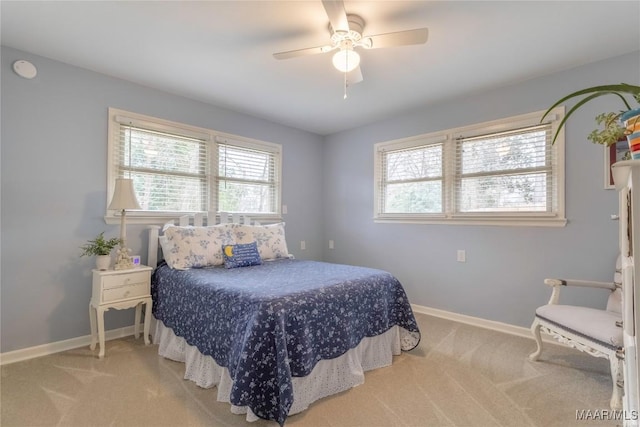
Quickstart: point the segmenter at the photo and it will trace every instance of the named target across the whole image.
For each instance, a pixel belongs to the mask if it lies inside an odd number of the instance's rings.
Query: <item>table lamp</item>
[[[136,197],[132,179],[116,178],[115,190],[110,204],[108,210],[121,210],[121,216],[120,247],[117,251],[117,256],[114,270],[120,270],[133,268],[133,264],[130,257],[131,249],[126,247],[126,209],[141,209]]]

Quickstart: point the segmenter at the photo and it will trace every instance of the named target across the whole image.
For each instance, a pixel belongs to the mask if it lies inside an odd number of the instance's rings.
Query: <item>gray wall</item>
[[[562,96],[588,86],[624,82],[638,84],[640,78],[639,55],[635,53],[482,93],[477,93],[436,107],[417,109],[402,115],[328,137],[324,148],[324,203],[325,239],[335,240],[335,249],[331,250],[324,244],[324,257],[326,261],[370,266],[389,270],[401,280],[412,302],[416,304],[522,326],[530,326],[535,308],[548,300],[551,291],[542,284],[544,277],[563,277],[610,280],[617,251],[617,222],[611,221],[610,215],[617,212],[617,195],[615,190],[603,190],[603,148],[589,142],[586,137],[595,126],[594,118],[597,113],[621,109],[615,98],[601,98],[586,106],[569,121],[566,131],[566,211],[569,224],[563,228],[389,224],[373,222],[373,147],[374,143],[512,116],[545,109]],[[564,302],[582,303],[601,307],[606,297],[600,290],[566,290]],[[466,249],[467,263],[456,263],[457,249]]]
[[[1,248],[1,333],[0,351],[5,352],[77,337],[89,334],[88,305],[91,293],[91,270],[95,260],[79,256],[79,246],[102,231],[108,236],[118,236],[119,225],[106,225],[104,220],[106,197],[107,109],[112,107],[239,135],[283,144],[283,202],[288,208],[286,231],[291,252],[298,258],[320,259],[322,255],[322,214],[320,197],[322,182],[322,137],[238,113],[169,94],[9,48],[1,47]],[[146,259],[146,229],[142,226],[128,226],[128,242],[131,248]],[[133,321],[133,310],[118,311],[112,310],[105,315],[106,330],[131,325]],[[38,76],[32,80],[21,79],[10,68],[16,59],[27,59],[38,67]],[[300,240],[306,240],[306,251],[300,251]]]

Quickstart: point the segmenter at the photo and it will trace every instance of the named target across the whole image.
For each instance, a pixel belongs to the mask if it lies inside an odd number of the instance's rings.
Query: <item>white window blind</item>
[[[137,197],[142,209],[128,213],[129,218],[140,223],[162,223],[164,218],[186,213],[203,212],[224,212],[251,214],[256,219],[278,219],[280,215],[281,169],[281,145],[244,138],[115,109],[109,109],[109,143],[107,197],[107,207],[113,192],[116,177],[132,178]],[[119,213],[107,211],[105,219],[111,223]]]
[[[229,212],[258,213],[276,213],[279,202],[278,190],[279,186],[278,150],[258,149],[236,145],[224,139],[218,139],[218,154],[216,183],[217,189],[219,210]]]
[[[456,204],[457,212],[552,212],[557,203],[557,192],[554,187],[556,182],[553,176],[555,159],[551,149],[551,124],[546,124],[470,138],[457,139],[456,163],[457,178],[456,187]]]
[[[117,135],[118,141],[115,152],[118,177],[133,178],[135,193],[143,210],[152,211],[183,212],[206,211],[208,207],[209,180],[207,152],[207,144],[205,140],[123,124],[121,124]]]
[[[542,225],[561,226],[567,223],[564,214],[564,135],[561,131],[554,145],[551,138],[564,115],[564,107],[558,107],[544,124],[539,122],[543,112],[538,112],[480,124],[376,144],[374,149],[375,157],[374,177],[375,185],[375,203],[374,220],[379,221],[515,225]]]

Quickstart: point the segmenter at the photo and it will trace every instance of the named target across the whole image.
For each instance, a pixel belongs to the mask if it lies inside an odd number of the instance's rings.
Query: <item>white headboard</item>
[[[168,221],[164,226],[171,225],[186,226],[190,225],[197,226],[231,223],[241,223],[247,225],[260,225],[259,221],[252,221],[249,217],[238,214],[231,214],[224,212],[217,214],[213,211],[206,214],[201,213],[197,213],[193,215],[184,215],[176,219]],[[157,267],[158,257],[158,248],[161,226],[149,226],[148,253],[147,265],[153,268]]]

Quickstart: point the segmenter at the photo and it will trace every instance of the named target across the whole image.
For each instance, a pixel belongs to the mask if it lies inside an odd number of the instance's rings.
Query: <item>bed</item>
[[[283,224],[263,225],[228,223],[205,227],[198,225],[166,227],[160,240],[165,260],[159,263],[152,277],[153,314],[156,320],[154,342],[159,343],[159,355],[186,363],[185,377],[202,387],[218,387],[217,399],[231,404],[233,413],[246,413],[247,420],[268,419],[283,425],[288,416],[302,411],[320,398],[346,390],[364,382],[364,371],[391,365],[393,356],[418,345],[420,333],[404,289],[398,280],[387,272],[369,268],[294,259],[287,252]],[[237,268],[229,268],[227,261],[231,252],[240,253],[242,248],[251,253],[252,261],[242,261]],[[157,235],[151,232],[150,253]]]

